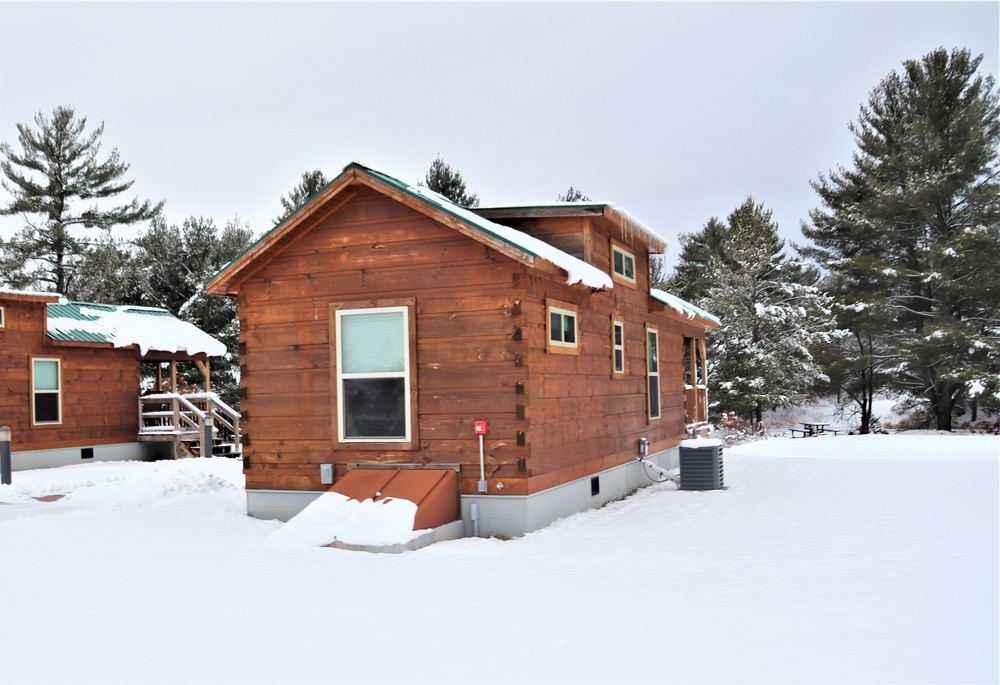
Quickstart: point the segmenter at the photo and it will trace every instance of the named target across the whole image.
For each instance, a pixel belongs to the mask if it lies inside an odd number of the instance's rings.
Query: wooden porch
[[[686,342],[685,357],[685,419],[689,430],[694,430],[708,423],[707,376],[706,345],[704,339],[694,338],[687,338]]]
[[[140,396],[138,401],[139,441],[168,441],[174,443],[173,457],[222,456],[234,457],[242,455],[242,439],[239,413],[211,392],[209,360],[196,358],[186,359],[173,354],[171,359],[143,359],[156,364],[155,383],[160,392]],[[177,360],[194,362],[203,376],[203,392],[181,392],[177,369]],[[164,377],[163,364],[169,361],[169,375]]]

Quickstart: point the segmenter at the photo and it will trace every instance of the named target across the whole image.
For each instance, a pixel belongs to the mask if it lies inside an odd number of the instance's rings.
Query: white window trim
[[[355,309],[340,309],[336,311],[336,374],[337,384],[335,390],[338,394],[337,411],[338,441],[342,443],[411,443],[413,430],[411,409],[410,338],[410,312],[408,306],[389,306]],[[404,353],[403,357],[404,365],[402,372],[358,373],[343,373],[341,321],[344,316],[388,312],[403,312]],[[404,378],[405,424],[405,435],[400,437],[347,437],[345,429],[345,404],[341,390],[344,379],[381,378],[400,378]]]
[[[661,418],[662,414],[662,389],[660,381],[659,362],[658,352],[659,348],[658,341],[658,329],[646,327],[646,358],[647,380],[647,409],[648,419],[651,421]],[[657,413],[654,415],[652,411],[652,394],[650,391],[650,380],[655,377],[656,379],[657,393]],[[654,349],[652,358],[656,363],[656,369],[651,368],[650,346]],[[650,339],[652,335],[653,341],[652,347],[650,344]]]
[[[60,358],[36,357],[32,357],[30,361],[31,363],[31,426],[49,426],[60,425],[63,423],[62,400],[63,388]],[[35,385],[35,362],[56,362],[57,386],[57,390],[36,390]],[[57,401],[58,419],[54,421],[36,421],[35,401],[36,395],[39,394],[57,394]]]
[[[562,308],[557,306],[548,305],[547,310],[547,331],[549,346],[573,349],[578,348],[579,342],[579,336],[578,315],[576,311]],[[552,336],[551,321],[551,315],[554,313],[559,314],[564,317],[568,316],[573,318],[573,337],[574,341],[572,343],[561,340],[554,340]],[[565,317],[563,321],[564,324],[563,329],[565,332]]]
[[[625,371],[625,344],[624,325],[622,321],[617,320],[613,320],[612,331],[612,369],[614,375],[623,375]],[[618,338],[617,333],[620,328],[621,332],[621,343],[616,342]],[[618,366],[618,352],[621,352],[621,367]]]
[[[611,260],[612,274],[613,278],[619,279],[627,284],[636,285],[636,261],[635,254],[621,246],[614,240],[611,245]],[[624,259],[627,258],[632,261],[632,270],[633,276],[630,278],[622,272],[618,272],[615,268],[615,261],[614,257],[617,252],[623,255],[623,272],[624,270]]]
[[[4,328],[5,326],[5,310],[4,306],[0,306],[0,328]]]

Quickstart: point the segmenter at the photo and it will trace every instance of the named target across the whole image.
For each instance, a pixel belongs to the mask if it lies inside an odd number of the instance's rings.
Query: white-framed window
[[[412,383],[411,336],[412,311],[409,306],[376,307],[336,309],[334,313],[334,343],[335,347],[337,424],[338,440],[342,443],[411,443],[414,433],[411,392]]]
[[[5,326],[5,308],[2,306],[0,306],[0,328],[4,328]]]
[[[658,330],[651,328],[646,329],[647,364],[648,418],[652,420],[660,418],[660,392],[658,346]]]
[[[612,267],[612,278],[617,282],[632,286],[636,286],[635,259],[634,253],[626,248],[623,244],[615,240],[611,240],[611,245]]]
[[[613,374],[618,375],[624,374],[625,368],[624,333],[624,326],[622,321],[613,320],[612,325],[612,352]]]
[[[31,358],[31,380],[32,386],[31,401],[32,425],[53,425],[62,423],[61,402],[62,385],[61,380],[61,360],[57,358]]]
[[[576,309],[570,304],[548,300],[547,305],[547,350],[552,353],[579,354],[579,335]]]

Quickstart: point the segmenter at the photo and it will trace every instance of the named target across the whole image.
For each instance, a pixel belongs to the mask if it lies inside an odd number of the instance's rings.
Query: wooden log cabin
[[[719,325],[713,316],[650,286],[649,257],[666,249],[663,240],[613,204],[561,203],[537,206],[465,209],[422,187],[410,185],[360,164],[351,164],[333,181],[209,281],[208,293],[238,298],[248,514],[286,520],[356,468],[448,469],[457,471],[466,535],[477,525],[480,534],[517,535],[543,527],[554,519],[620,498],[658,477],[638,457],[665,468],[676,468],[678,443],[706,419],[704,344],[706,330]],[[481,457],[476,421],[489,422]]]
[[[144,459],[205,453],[202,444],[207,416],[215,439],[223,435],[238,447],[238,413],[224,406],[210,391],[210,358],[226,353],[225,345],[164,309],[72,302],[54,293],[0,290],[0,424],[11,428],[12,470],[60,466],[84,462]],[[177,363],[197,365],[204,383],[200,393],[178,394]],[[155,366],[156,384],[161,392],[140,393],[140,370],[143,363]]]

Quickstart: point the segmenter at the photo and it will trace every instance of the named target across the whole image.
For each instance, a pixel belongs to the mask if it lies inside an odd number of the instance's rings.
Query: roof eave
[[[297,237],[295,229],[319,212],[329,198],[338,194],[355,181],[357,174],[357,167],[349,166],[318,193],[264,235],[204,284],[204,288],[209,294],[234,297],[238,294],[237,286],[251,276],[262,264],[254,266],[257,259],[265,253],[291,242]]]

